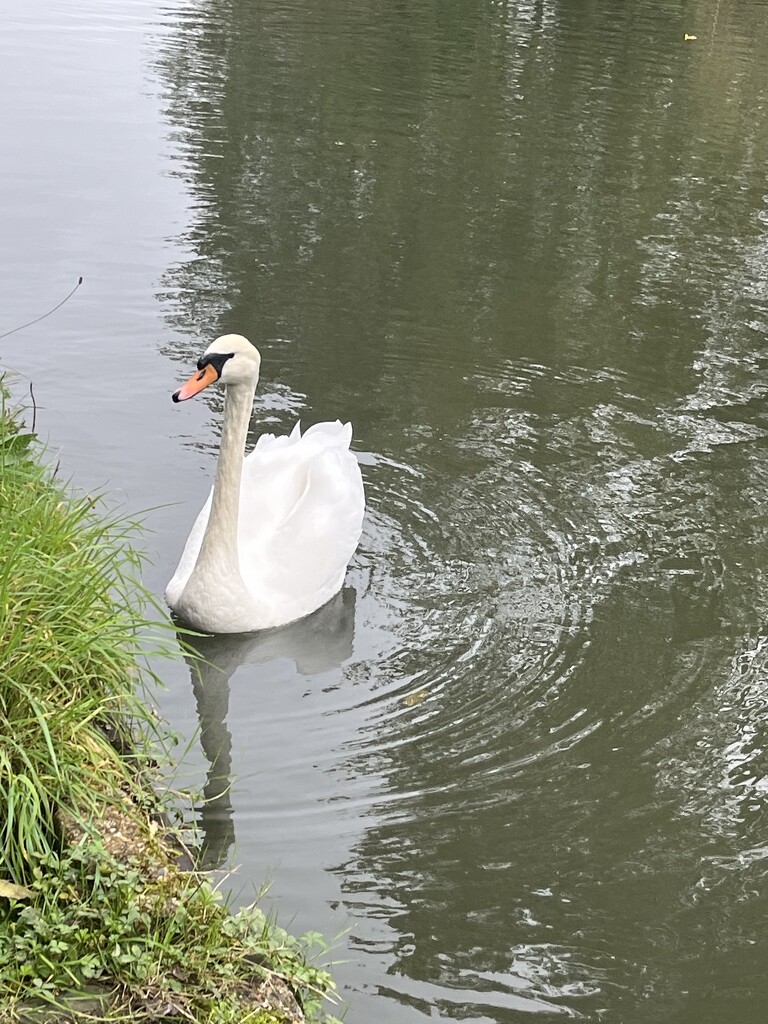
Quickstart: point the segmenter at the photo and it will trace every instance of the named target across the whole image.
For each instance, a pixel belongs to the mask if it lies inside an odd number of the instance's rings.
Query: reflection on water
[[[60,273],[87,280],[74,302],[35,332],[7,339],[14,366],[34,377],[62,463],[86,487],[118,483],[132,508],[158,506],[156,564],[147,570],[160,591],[210,483],[222,397],[211,389],[181,415],[168,400],[180,367],[225,330],[245,333],[264,354],[251,435],[337,417],[352,420],[370,504],[362,543],[348,575],[349,591],[315,620],[262,637],[207,642],[200,668],[170,679],[162,709],[192,737],[198,722],[207,862],[239,862],[246,890],[273,874],[281,919],[328,931],[350,925],[337,974],[356,1023],[413,1024],[436,1018],[500,1024],[561,1017],[626,1024],[761,1024],[768,1016],[767,888],[768,492],[768,6],[729,0],[435,2],[431,4],[193,0],[100,6],[93,0],[42,0],[45,20],[18,4],[4,21],[1,72],[13,145],[1,148],[0,239],[18,276],[0,281],[7,308],[36,309]],[[129,367],[130,401],[109,385]],[[87,372],[62,376],[61,359],[85,368]]]
[[[532,2],[374,7],[337,0],[323,6],[188,0],[159,59],[177,168],[190,192],[189,257],[168,267],[160,297],[171,324],[193,335],[243,329],[264,351],[264,391],[255,418],[289,430],[294,418],[350,417],[361,450],[370,510],[351,580],[357,592],[355,636],[333,670],[333,697],[316,673],[308,676],[307,703],[267,715],[267,728],[318,727],[312,754],[324,775],[309,782],[329,821],[290,876],[299,891],[319,858],[331,902],[338,893],[354,924],[349,943],[353,965],[341,971],[357,1020],[404,1024],[433,1018],[505,1023],[537,1016],[631,1022],[722,1020],[763,1020],[768,989],[758,967],[768,950],[759,918],[765,913],[765,663],[768,458],[766,404],[768,105],[762,68],[768,56],[767,8],[712,0],[695,5]],[[220,780],[251,768],[251,751],[232,758],[220,706],[199,699],[206,754]],[[257,848],[265,797],[253,787],[233,814],[239,838]],[[301,812],[307,794],[283,784],[280,797]]]
[[[255,634],[235,634],[216,636],[180,636],[180,643],[193,653],[186,656],[199,723],[200,743],[209,765],[199,810],[199,821],[202,837],[200,860],[205,869],[224,866],[236,836],[231,793],[233,774],[231,751],[232,739],[228,723],[231,676],[241,667],[263,664],[282,658],[291,659],[300,676],[311,677],[339,668],[351,655],[354,634],[355,590],[345,586],[333,599],[312,615],[290,626]]]

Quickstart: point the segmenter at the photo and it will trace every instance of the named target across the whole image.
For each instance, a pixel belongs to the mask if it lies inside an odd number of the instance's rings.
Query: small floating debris
[[[421,704],[429,695],[429,691],[425,689],[422,689],[409,694],[401,698],[403,704],[407,706],[415,706]]]

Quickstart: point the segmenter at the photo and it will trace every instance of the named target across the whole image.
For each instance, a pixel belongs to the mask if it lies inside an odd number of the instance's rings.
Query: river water
[[[0,40],[0,251],[0,333],[46,310],[84,274],[84,285],[56,315],[0,342],[0,361],[34,383],[38,428],[76,487],[105,490],[129,512],[146,509],[147,586],[160,595],[214,471],[221,396],[173,407],[168,396],[215,335],[240,330],[261,347],[264,365],[251,434],[329,418],[352,419],[369,501],[364,536],[340,598],[308,621],[261,637],[200,643],[209,665],[199,677],[182,662],[157,666],[168,684],[156,701],[185,744],[183,778],[210,798],[198,806],[208,866],[239,865],[229,887],[241,903],[271,878],[268,902],[288,927],[338,933],[336,972],[350,1024],[555,1021],[755,1024],[768,1019],[768,750],[768,269],[768,7],[733,1],[432,0],[423,4],[230,0],[43,0],[6,10]]]

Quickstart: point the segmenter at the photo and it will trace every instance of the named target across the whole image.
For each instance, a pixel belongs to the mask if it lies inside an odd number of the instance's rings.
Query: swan
[[[347,567],[361,535],[365,501],[360,467],[350,448],[352,426],[338,421],[317,423],[302,434],[298,422],[289,436],[261,435],[250,454],[243,456],[261,360],[259,350],[241,335],[229,334],[216,339],[199,359],[197,372],[171,396],[174,402],[185,401],[219,380],[225,387],[225,404],[217,469],[211,493],[192,528],[175,572],[166,589],[165,599],[175,616],[183,623],[201,632],[218,634],[250,632],[280,626],[306,616],[328,602],[342,587]]]

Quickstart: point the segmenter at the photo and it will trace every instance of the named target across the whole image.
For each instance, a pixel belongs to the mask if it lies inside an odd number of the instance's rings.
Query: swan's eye
[[[205,355],[198,360],[197,365],[198,370],[204,371],[207,366],[212,366],[220,378],[225,362],[229,359],[233,357],[235,353],[213,353],[209,355]]]

